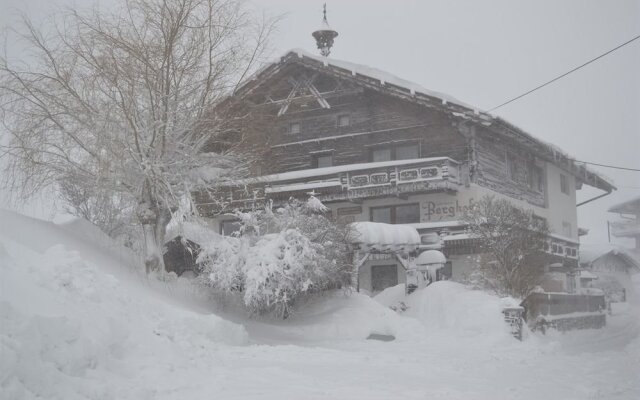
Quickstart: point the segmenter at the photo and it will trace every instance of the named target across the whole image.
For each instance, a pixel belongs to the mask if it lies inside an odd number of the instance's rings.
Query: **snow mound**
[[[405,284],[401,284],[384,289],[382,292],[373,297],[375,301],[387,307],[394,306],[398,305],[401,302],[405,302],[407,297]]]
[[[65,229],[51,224],[37,224],[28,219],[15,215],[11,219],[20,221],[19,234],[0,229],[0,349],[0,397],[9,399],[48,398],[74,399],[87,398],[141,398],[142,394],[136,392],[130,377],[140,370],[150,370],[159,361],[185,369],[195,356],[203,357],[221,346],[248,344],[248,335],[244,327],[210,314],[199,314],[167,300],[131,275],[128,282],[111,274],[100,264],[119,263],[117,256],[109,259],[101,248],[84,244],[80,251],[75,249],[79,242],[65,234]],[[121,388],[122,392],[115,393],[113,387]],[[27,235],[30,226],[34,235]],[[0,226],[4,226],[5,221],[0,219]]]
[[[271,337],[280,341],[284,340],[290,343],[365,340],[370,334],[393,335],[398,341],[414,340],[419,339],[425,330],[415,319],[402,317],[387,307],[380,304],[368,296],[358,293],[345,294],[341,291],[335,291],[330,293],[319,295],[298,306],[294,315],[288,320],[278,323],[257,325],[253,327],[261,337],[265,338]]]
[[[510,337],[509,329],[502,316],[503,303],[500,298],[477,290],[472,290],[461,284],[449,281],[438,281],[421,290],[419,290],[408,296],[406,302],[409,307],[405,315],[416,317],[432,332],[439,330],[451,335],[470,336],[491,340]]]

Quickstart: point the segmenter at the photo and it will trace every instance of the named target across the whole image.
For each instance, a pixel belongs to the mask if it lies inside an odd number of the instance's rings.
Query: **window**
[[[528,185],[530,189],[540,192],[544,192],[543,177],[542,169],[539,167],[532,164],[528,167],[527,175]]]
[[[414,159],[419,158],[419,153],[417,144],[412,144],[410,145],[405,145],[396,147],[395,156],[395,160]]]
[[[392,224],[392,207],[377,207],[375,208],[371,208],[371,222],[378,222]]]
[[[376,207],[372,207],[370,210],[370,218],[372,222],[377,222],[393,224],[401,224],[416,223],[420,222],[420,212],[418,203],[414,203],[412,204],[407,204],[390,206]]]
[[[339,117],[338,115],[337,123],[338,127],[346,127],[350,125],[350,119],[349,115],[340,115]]]
[[[566,175],[562,174],[560,174],[560,186],[561,192],[565,194],[570,195],[568,178]]]
[[[411,204],[407,205],[395,206],[395,223],[400,224],[419,222],[419,204]]]
[[[515,155],[511,154],[512,153],[507,153],[506,159],[507,173],[508,178],[513,181],[516,181],[518,176],[518,170],[517,161]]]
[[[314,168],[321,168],[333,166],[333,158],[332,154],[321,154],[317,155],[313,155],[313,164]]]
[[[372,290],[375,292],[381,291],[389,287],[397,286],[398,281],[397,265],[375,265],[371,267],[371,278]]]
[[[289,133],[292,134],[299,134],[301,131],[301,124],[298,122],[293,122],[289,124]]]
[[[225,220],[227,221],[222,221],[220,225],[221,234],[224,236],[238,236],[240,231],[241,225],[239,221],[237,220]]]
[[[392,160],[392,153],[391,148],[376,148],[378,149],[373,149],[371,152],[371,161],[373,162],[388,161]]]
[[[417,143],[404,143],[406,144],[386,147],[379,147],[371,149],[370,156],[370,160],[373,162],[397,160],[415,159],[420,157],[419,144]]]
[[[564,221],[562,223],[562,231],[564,236],[568,237],[572,237],[572,227],[571,223]]]

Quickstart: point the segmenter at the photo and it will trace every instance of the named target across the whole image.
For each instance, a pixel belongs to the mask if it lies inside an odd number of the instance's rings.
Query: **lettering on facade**
[[[455,201],[443,202],[426,201],[421,203],[421,207],[423,211],[423,214],[427,221],[438,221],[447,220],[460,217],[472,206],[474,202],[473,198],[470,198],[467,204],[461,204],[457,198]]]

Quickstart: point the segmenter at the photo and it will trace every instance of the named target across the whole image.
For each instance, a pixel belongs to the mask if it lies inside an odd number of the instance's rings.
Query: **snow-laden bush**
[[[203,272],[201,279],[215,290],[223,292],[241,292],[243,301],[250,312],[258,314],[273,311],[283,318],[287,317],[295,300],[304,295],[348,285],[351,274],[351,257],[347,242],[349,232],[346,227],[336,224],[325,216],[327,209],[313,196],[306,202],[291,200],[286,206],[273,210],[270,206],[263,210],[236,214],[242,226],[237,237],[225,237],[204,247],[197,260]]]

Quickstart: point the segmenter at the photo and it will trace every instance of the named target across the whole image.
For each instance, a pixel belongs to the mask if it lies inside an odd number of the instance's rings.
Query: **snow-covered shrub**
[[[242,291],[244,287],[244,265],[246,262],[246,252],[249,243],[245,238],[223,237],[221,240],[211,243],[201,251],[196,262],[204,269],[200,279],[208,286],[210,286],[220,291]]]
[[[204,247],[197,261],[203,270],[202,279],[215,290],[225,292],[241,292],[245,306],[253,313],[262,313],[273,311],[285,319],[289,314],[291,307],[297,298],[312,293],[344,286],[349,283],[351,274],[351,257],[347,241],[349,233],[346,227],[336,224],[324,215],[328,209],[314,196],[306,202],[292,200],[283,207],[274,210],[270,206],[265,209],[246,213],[236,213],[241,225],[239,237],[225,237]]]

